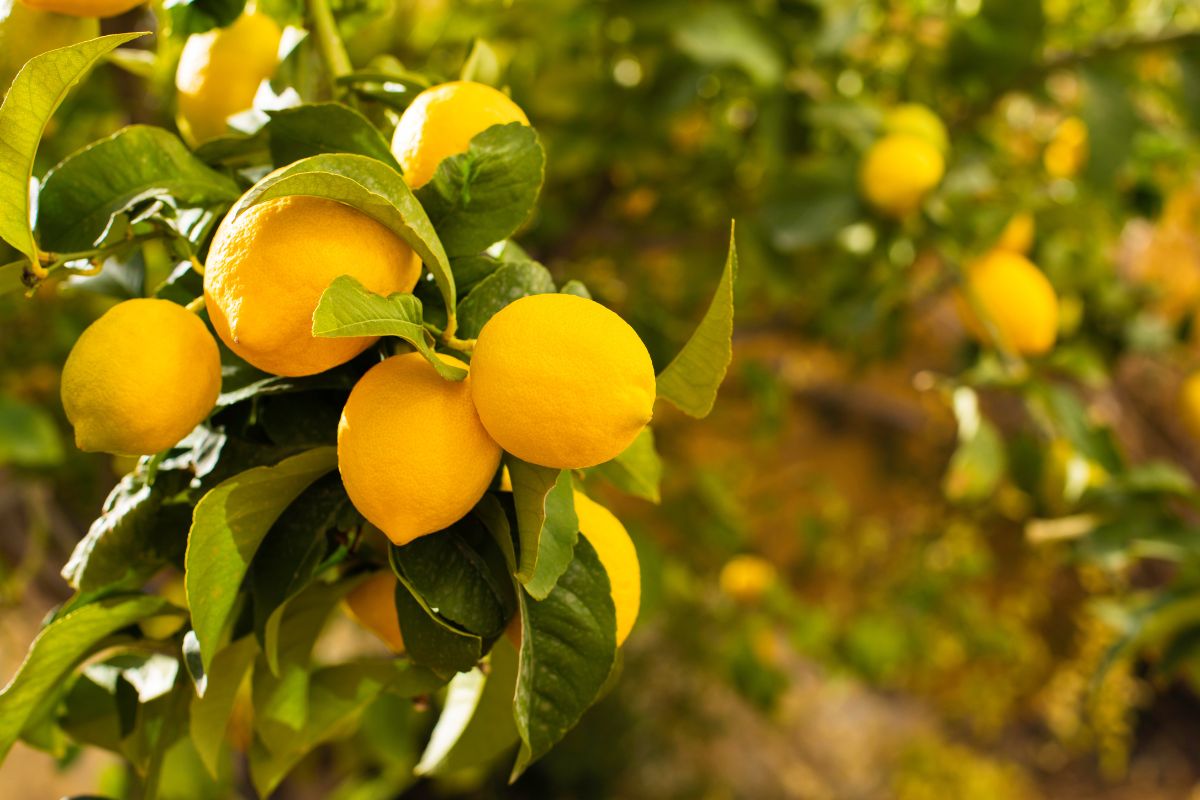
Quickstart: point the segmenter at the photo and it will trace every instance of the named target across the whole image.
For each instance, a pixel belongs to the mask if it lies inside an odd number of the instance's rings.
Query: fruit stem
[[[348,54],[337,30],[337,25],[327,0],[308,0],[309,13],[318,42],[323,61],[332,78],[332,83],[336,91],[337,79],[351,72],[352,67]]]
[[[205,298],[203,294],[191,300],[186,306],[187,310],[193,313],[198,313],[205,308]]]
[[[477,339],[461,339],[449,334],[443,333],[442,338],[443,343],[448,347],[455,350],[466,353],[472,352],[476,343]]]

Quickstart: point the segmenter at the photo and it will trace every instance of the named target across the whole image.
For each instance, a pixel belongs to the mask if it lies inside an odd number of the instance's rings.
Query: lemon
[[[718,580],[721,592],[735,601],[746,604],[757,604],[777,579],[775,567],[760,556],[748,554],[732,557],[722,568]]]
[[[1032,263],[1019,254],[1000,250],[994,250],[966,267],[966,280],[969,291],[1000,335],[1003,344],[1022,354],[1035,355],[1045,353],[1053,347],[1057,335],[1059,311],[1055,290],[1043,273]],[[960,295],[959,308],[964,324],[973,335],[982,342],[992,341],[991,332],[978,319],[970,303]]]
[[[177,123],[185,139],[193,145],[225,133],[227,117],[251,108],[261,82],[273,74],[277,65],[281,30],[272,18],[264,14],[252,13],[242,15],[229,26],[188,37],[181,54],[175,76],[178,110]]]
[[[517,122],[528,125],[529,121],[524,113],[507,95],[487,85],[468,81],[455,81],[434,86],[421,92],[403,112],[393,136],[392,151],[401,165],[406,182],[414,189],[426,184],[433,176],[439,163],[447,157],[466,152],[473,137],[493,126]]]
[[[262,370],[286,377],[316,374],[348,361],[376,341],[376,337],[318,338],[311,335],[312,317],[322,293],[336,277],[348,273],[373,292],[384,295],[412,290],[420,274],[420,260],[408,245],[386,227],[348,205],[322,198],[292,195],[260,203],[224,219],[214,237],[205,270],[204,285],[208,313],[219,336],[235,353]]]
[[[1043,154],[1043,163],[1047,173],[1056,178],[1072,178],[1078,173],[1086,161],[1088,154],[1088,131],[1084,122],[1076,117],[1069,117],[1059,125]]]
[[[925,140],[934,145],[940,152],[945,153],[949,147],[949,137],[944,124],[938,116],[926,106],[915,103],[907,103],[892,108],[884,115],[883,128],[888,133],[909,134]]]
[[[574,491],[574,502],[581,532],[596,551],[598,557],[608,576],[616,613],[616,639],[618,647],[622,645],[631,631],[638,615],[641,594],[640,569],[635,547],[625,528],[612,512],[578,491]]]
[[[1200,372],[1194,372],[1186,378],[1181,387],[1179,401],[1182,418],[1189,431],[1195,438],[1200,439]]]
[[[499,466],[501,450],[482,427],[471,400],[471,377],[462,382],[445,381],[420,354],[412,353],[391,357],[371,368],[356,384],[345,406],[338,428],[338,462],[345,489],[358,511],[398,545],[445,528],[466,515],[487,490]],[[458,360],[444,356],[445,361],[464,367]]]
[[[941,152],[927,140],[911,134],[897,133],[885,136],[870,148],[861,164],[859,178],[861,188],[866,199],[881,212],[890,216],[902,217],[916,210],[926,195],[938,185],[944,173],[945,163]]]
[[[1034,217],[1027,212],[1021,212],[1014,215],[1007,223],[1001,233],[995,245],[996,249],[1024,255],[1029,253],[1032,247],[1036,231]]]
[[[379,571],[364,580],[347,594],[344,604],[351,617],[386,643],[391,650],[398,654],[404,652],[405,648],[399,624],[398,615],[395,603],[395,593],[398,581],[394,575],[386,571]]]
[[[654,368],[647,350],[633,329],[614,312],[591,300],[564,294],[543,294],[521,298],[496,313],[480,331],[472,361],[472,394],[484,427],[503,449],[526,461],[543,466],[570,469],[589,467],[612,459],[628,447],[651,418],[656,393]]]
[[[99,36],[99,24],[95,19],[81,18],[40,11],[17,0],[0,0],[0,98],[4,95],[16,74],[26,61],[47,51],[75,44]]]
[[[18,0],[31,9],[78,17],[101,18],[115,16],[126,12],[142,4],[145,0]]]
[[[180,305],[157,299],[132,299],[114,306],[85,330],[70,353],[63,370],[61,390],[65,413],[74,427],[77,446],[83,451],[99,451],[125,455],[150,455],[176,444],[210,413],[220,391],[221,369],[218,346],[201,320]]]

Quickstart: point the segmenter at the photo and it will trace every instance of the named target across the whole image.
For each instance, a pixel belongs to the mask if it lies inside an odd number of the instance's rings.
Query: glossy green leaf
[[[616,657],[615,612],[608,577],[594,550],[584,537],[580,537],[576,546],[575,556],[546,600],[537,601],[522,594],[522,638],[514,713],[522,745],[510,779],[514,780],[533,762],[550,750],[577,722],[598,697],[610,674]]]
[[[425,266],[435,278],[447,308],[453,311],[456,307],[456,290],[446,251],[426,213],[398,172],[386,164],[370,157],[352,154],[324,154],[304,159],[270,173],[247,191],[230,212],[235,215],[254,204],[278,197],[304,195],[323,197],[351,205],[387,227],[407,242],[421,258]]]
[[[399,576],[395,597],[399,623],[407,654],[414,662],[446,676],[472,669],[483,654],[483,643],[481,637],[459,629],[439,617],[417,593],[414,588],[406,584],[404,576]]]
[[[532,465],[506,453],[505,460],[512,484],[517,517],[520,546],[519,564],[516,576],[533,598],[544,599],[571,562],[578,538],[579,524],[574,508],[573,487],[570,471]]]
[[[591,474],[602,476],[618,488],[627,493],[655,503],[660,502],[660,487],[663,465],[656,449],[653,431],[648,425],[641,432],[630,446],[617,457],[590,470]]]
[[[490,127],[472,139],[467,152],[446,158],[439,165],[432,179],[417,191],[417,195],[439,235],[447,253],[452,257],[475,254],[514,233],[530,215],[535,205],[544,177],[545,156],[535,131],[529,126],[514,122]]]
[[[718,392],[732,359],[732,339],[734,315],[734,298],[733,289],[738,263],[735,238],[731,229],[729,254],[715,295],[702,321],[683,348],[657,378],[657,394],[693,417],[704,418],[712,409]]]
[[[675,22],[674,41],[678,48],[701,63],[712,65],[733,65],[741,69],[761,86],[775,86],[781,80],[786,64],[774,37],[758,22],[757,15],[736,3],[711,3],[697,7],[694,13],[680,14]]]
[[[68,252],[85,250],[94,246],[111,224],[112,218],[138,204],[163,197],[179,208],[230,205],[239,197],[241,191],[233,180],[211,169],[193,155],[178,137],[160,128],[134,124],[71,155],[45,175],[38,197],[37,233],[43,250]]]
[[[555,286],[549,271],[542,265],[532,261],[524,261],[503,264],[476,285],[464,299],[459,308],[459,336],[465,338],[475,338],[493,315],[511,303],[525,296],[555,292]]]
[[[0,693],[0,762],[2,760],[46,695],[56,690],[67,675],[111,635],[143,619],[171,613],[174,607],[161,597],[138,594],[111,597],[78,607],[44,627],[32,644],[15,676]]]
[[[231,643],[216,654],[206,681],[206,692],[192,698],[189,719],[189,729],[190,737],[203,764],[213,777],[217,776],[229,721],[233,712],[239,689],[258,652],[257,643],[253,636],[246,636]]]
[[[23,281],[24,274],[29,265],[28,259],[23,259],[0,265],[0,296],[17,291],[23,291],[27,288]]]
[[[199,643],[204,667],[208,670],[235,608],[239,588],[255,552],[270,527],[289,504],[312,482],[336,466],[336,451],[332,448],[319,448],[287,459],[274,466],[251,469],[225,481],[205,495],[196,506],[186,554],[186,583],[193,624]]]
[[[325,102],[297,106],[268,112],[271,121],[266,125],[273,163],[281,165],[289,164],[311,156],[327,153],[348,153],[366,156],[376,159],[399,171],[400,167],[381,133],[361,113],[341,103]]]
[[[22,67],[0,105],[0,237],[32,261],[36,261],[39,252],[33,233],[30,203],[30,182],[36,153],[46,125],[71,88],[107,53],[122,44],[145,35],[145,33],[128,33],[100,37],[68,47],[49,51],[33,58]]]
[[[333,281],[322,295],[313,316],[313,335],[327,338],[352,336],[396,336],[414,346],[435,368],[444,379],[459,381],[465,379],[467,371],[443,361],[434,350],[434,341],[430,333],[422,324],[422,309],[420,300],[410,294],[397,293],[384,297],[371,292],[352,276],[343,275]]]
[[[61,436],[54,420],[45,410],[7,396],[0,396],[0,466],[12,466],[28,468],[50,467],[61,463],[64,453]]]

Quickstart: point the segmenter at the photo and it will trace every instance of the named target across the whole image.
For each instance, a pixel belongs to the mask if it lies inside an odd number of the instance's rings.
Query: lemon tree
[[[400,698],[429,698],[444,710],[417,768],[424,775],[500,767],[514,779],[557,744],[618,676],[621,647],[633,631],[641,599],[641,569],[634,541],[614,513],[582,491],[584,478],[655,497],[662,469],[648,428],[659,400],[700,418],[710,410],[731,358],[734,243],[707,313],[670,363],[655,366],[637,331],[575,280],[561,284],[514,241],[535,209],[548,164],[534,124],[502,88],[479,82],[478,56],[464,66],[464,80],[438,83],[412,72],[407,79],[426,85],[397,117],[390,102],[362,100],[328,7],[318,1],[302,16],[175,8],[156,58],[177,57],[174,98],[180,135],[154,126],[127,126],[69,155],[30,186],[42,131],[72,87],[103,59],[135,65],[134,33],[96,38],[34,56],[9,86],[0,113],[0,237],[11,256],[0,270],[4,291],[34,294],[63,281],[85,280],[124,299],[94,321],[77,340],[64,369],[61,398],[80,448],[137,457],[62,570],[76,594],[48,618],[13,681],[0,692],[0,759],[19,741],[60,753],[71,743],[108,750],[127,760],[140,796],[211,796],[230,786],[232,753],[247,760],[254,789],[268,796],[311,751],[354,730],[372,709]],[[318,64],[284,108],[254,109],[262,88],[296,74],[283,55]],[[371,634],[352,655],[331,644],[329,631],[349,617]],[[308,26],[312,35],[290,53],[278,51],[286,24]],[[158,682],[131,700],[122,687],[152,672]],[[82,5],[57,10],[100,17],[116,8]],[[97,664],[121,678],[97,683]]]

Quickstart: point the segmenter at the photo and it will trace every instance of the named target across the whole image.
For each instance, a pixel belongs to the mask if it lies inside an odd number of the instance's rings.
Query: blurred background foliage
[[[379,702],[356,738],[309,761],[280,797],[410,797],[1187,798],[1199,787],[1200,569],[1198,405],[1181,400],[1180,385],[1200,360],[1195,313],[1200,301],[1200,7],[1187,0],[655,0],[460,0],[342,0],[333,4],[356,67],[391,79],[354,84],[361,110],[384,122],[405,102],[405,68],[453,79],[468,61],[476,78],[508,87],[536,126],[549,154],[544,202],[518,240],[561,281],[575,277],[632,321],[661,367],[690,331],[720,270],[730,218],[736,218],[741,261],[735,362],[713,417],[700,427],[661,407],[655,433],[668,465],[661,505],[611,498],[641,550],[645,601],[619,686],[550,757],[510,790],[486,773],[409,786],[429,713],[393,699]],[[43,610],[66,593],[56,571],[126,464],[75,452],[57,400],[57,373],[78,332],[112,300],[78,279],[0,300],[0,599],[5,675]],[[39,155],[39,170],[130,121],[172,125],[171,73],[184,35],[236,17],[239,2],[170,2],[152,57],[98,70],[61,111]],[[957,318],[952,297],[962,266],[1000,244],[1028,252],[1060,295],[1059,343],[1050,355],[1027,360],[973,344]],[[906,102],[928,105],[949,128],[946,176],[916,214],[885,219],[861,201],[856,173],[888,110]],[[272,83],[274,103],[317,99],[311,53],[298,46]],[[146,8],[103,23],[106,31],[142,29],[152,17]],[[283,22],[301,17],[288,0],[262,2]],[[9,759],[0,780],[42,763]],[[65,762],[67,774],[100,766]]]

